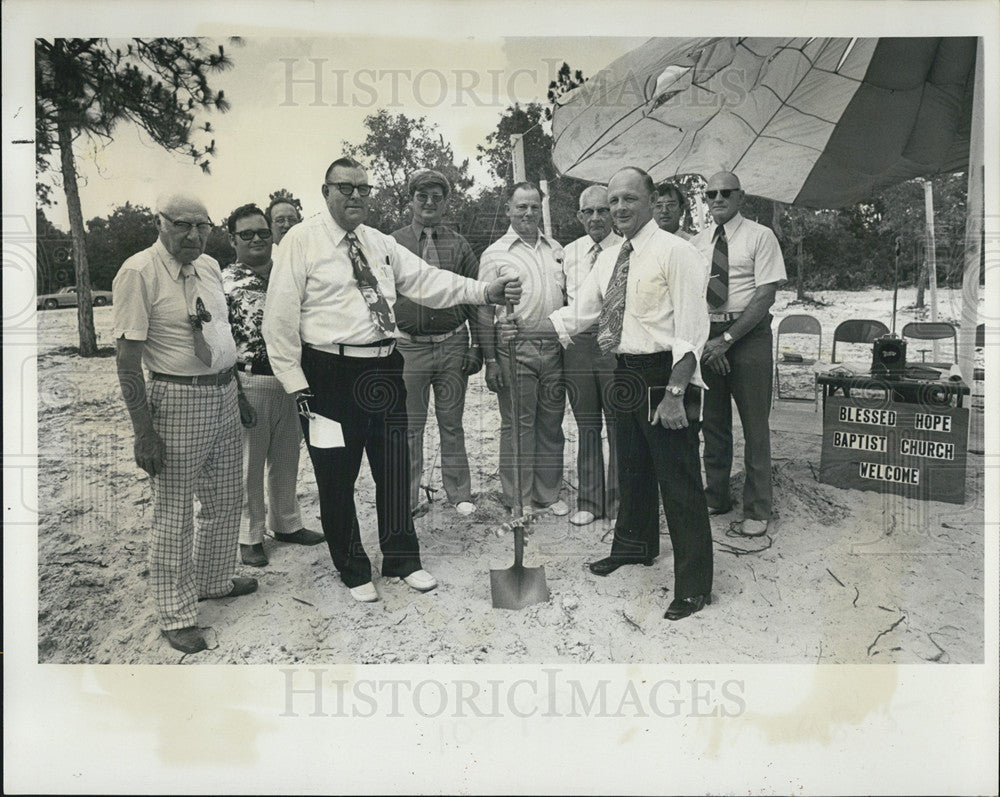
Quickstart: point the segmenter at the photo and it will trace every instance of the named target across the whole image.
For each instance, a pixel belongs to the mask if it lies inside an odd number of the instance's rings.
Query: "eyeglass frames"
[[[367,197],[371,192],[372,186],[368,184],[355,184],[347,182],[337,182],[333,183],[327,182],[326,185],[336,187],[341,194],[346,197],[351,197],[355,190],[355,188],[361,197]]]
[[[722,198],[728,199],[732,194],[740,191],[740,189],[722,189],[718,190],[705,190],[705,196],[710,200],[714,200],[718,194],[721,194]]]
[[[266,241],[272,237],[272,233],[269,229],[264,228],[260,229],[255,229],[240,231],[233,234],[245,242],[251,241],[255,236],[259,237],[262,241]]]

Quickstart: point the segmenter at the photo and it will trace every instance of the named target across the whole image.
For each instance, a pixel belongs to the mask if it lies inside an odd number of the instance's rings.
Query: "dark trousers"
[[[659,516],[657,502],[657,487],[662,499],[673,551],[674,567],[674,598],[684,598],[711,592],[713,569],[712,539],[699,462],[699,425],[697,419],[701,390],[690,386],[684,402],[689,409],[689,427],[673,430],[649,422],[648,387],[662,388],[667,384],[672,366],[672,355],[667,352],[656,355],[619,355],[615,378],[615,398],[616,448],[619,468],[620,502],[611,556],[633,559],[657,556],[659,552]]]
[[[769,313],[754,329],[734,343],[726,355],[731,371],[726,375],[718,375],[703,367],[702,373],[707,389],[704,407],[704,461],[707,485],[706,492],[708,503],[714,507],[727,507],[730,503],[730,477],[733,457],[732,402],[736,403],[744,434],[745,485],[743,495],[744,518],[768,521],[772,508],[772,494],[769,414],[771,406],[773,365],[771,318]],[[715,337],[722,334],[733,322],[711,323],[710,336]]]
[[[341,424],[345,446],[336,448],[309,448],[318,489],[322,527],[335,565],[347,587],[359,586],[371,580],[371,563],[362,545],[354,500],[354,486],[360,469],[362,454],[366,454],[376,487],[376,505],[380,546],[383,556],[381,575],[403,577],[421,568],[418,543],[412,520],[408,494],[409,464],[407,437],[406,391],[402,376],[403,358],[397,351],[385,358],[356,358],[333,355],[303,346],[302,368],[314,397],[310,403],[312,411]],[[310,443],[308,421],[302,419],[306,442]]]

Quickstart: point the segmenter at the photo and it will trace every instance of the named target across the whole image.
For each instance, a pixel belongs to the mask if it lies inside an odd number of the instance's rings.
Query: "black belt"
[[[616,355],[619,363],[628,368],[643,368],[654,367],[663,364],[664,362],[672,359],[672,352],[666,351],[661,352],[638,354],[631,354],[623,353]]]
[[[259,363],[253,362],[251,363],[237,363],[237,368],[240,372],[247,373],[254,375],[259,375],[274,376],[273,368],[267,363]]]
[[[218,373],[212,374],[185,376],[186,375],[175,375],[152,372],[150,376],[152,380],[195,386],[222,386],[227,384],[232,380],[234,373],[232,368]]]

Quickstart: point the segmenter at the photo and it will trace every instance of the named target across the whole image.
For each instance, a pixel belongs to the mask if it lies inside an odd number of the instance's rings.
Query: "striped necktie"
[[[625,240],[622,245],[607,289],[603,306],[598,321],[598,333],[597,340],[602,353],[607,354],[615,350],[620,343],[624,318],[625,298],[630,256],[632,245],[630,240]]]
[[[724,226],[719,225],[716,229],[710,276],[707,292],[707,300],[710,307],[715,308],[721,307],[728,299],[728,278],[729,274],[728,247]]]
[[[595,242],[590,252],[589,265],[591,270],[592,270],[602,250],[602,248],[599,242]]]

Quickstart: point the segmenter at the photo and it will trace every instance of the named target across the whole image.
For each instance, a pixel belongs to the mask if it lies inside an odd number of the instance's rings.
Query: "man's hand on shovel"
[[[497,326],[500,343],[507,344],[512,340],[516,340],[519,334],[519,328],[516,319],[508,314]]]
[[[533,509],[526,512],[520,517],[514,518],[498,527],[495,532],[497,538],[502,537],[504,533],[512,532],[519,527],[523,529],[525,538],[534,532],[530,527],[540,516],[547,513],[548,509]]]

